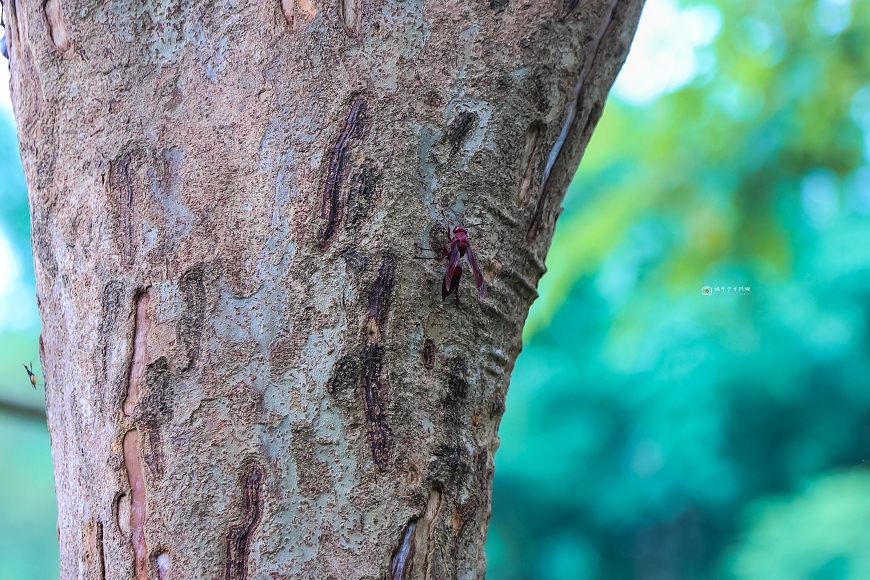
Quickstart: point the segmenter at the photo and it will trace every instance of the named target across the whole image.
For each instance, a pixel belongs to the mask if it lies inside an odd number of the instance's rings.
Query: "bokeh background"
[[[566,199],[538,299],[530,313],[503,420],[494,487],[494,506],[487,548],[490,580],[865,580],[870,578],[870,249],[870,2],[859,0],[648,0],[634,46]],[[0,414],[0,580],[57,579],[56,513],[48,436],[42,424]],[[36,357],[39,326],[35,305],[26,196],[6,89],[0,92],[0,399],[40,406],[43,391],[32,392],[21,364]],[[6,87],[5,63],[0,63],[0,84]]]

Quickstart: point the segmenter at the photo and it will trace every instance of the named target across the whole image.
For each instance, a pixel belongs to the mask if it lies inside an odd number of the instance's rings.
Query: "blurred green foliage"
[[[721,14],[721,33],[699,56],[708,64],[690,84],[643,107],[611,99],[565,203],[538,299],[527,322],[524,350],[515,368],[501,431],[488,550],[490,580],[705,580],[840,580],[870,577],[870,383],[870,3],[844,0],[708,0]],[[56,516],[47,432],[42,427],[0,415],[0,580],[57,578]],[[27,201],[11,123],[0,114],[0,227],[29,265]],[[0,396],[35,403],[21,365],[35,356],[38,328],[0,331]],[[749,293],[722,292],[701,296],[701,286],[750,286]],[[33,284],[27,265],[22,279]]]
[[[500,432],[488,553],[490,580],[675,579],[805,580],[870,578],[870,383],[870,3],[844,0],[717,0],[704,3],[720,10],[722,31],[703,56],[714,64],[685,87],[641,108],[611,98],[566,199],[540,292],[526,325],[524,350],[517,363]],[[751,291],[700,293],[704,287],[748,286]]]

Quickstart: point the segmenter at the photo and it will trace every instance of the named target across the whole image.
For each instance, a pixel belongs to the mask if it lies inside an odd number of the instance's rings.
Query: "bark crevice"
[[[248,580],[248,564],[251,536],[261,521],[263,509],[262,489],[265,478],[265,470],[258,464],[253,464],[248,469],[242,484],[242,488],[244,496],[244,514],[239,522],[231,526],[226,536],[225,580]]]

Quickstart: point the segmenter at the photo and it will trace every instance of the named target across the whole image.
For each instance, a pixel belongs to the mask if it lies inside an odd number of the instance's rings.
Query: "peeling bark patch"
[[[280,7],[285,20],[290,27],[294,26],[296,20],[295,15],[297,11],[301,14],[304,20],[309,20],[315,16],[317,9],[312,0],[280,0]]]
[[[532,198],[531,186],[535,167],[535,161],[539,156],[544,133],[546,128],[544,124],[539,121],[535,121],[528,128],[525,135],[525,144],[520,165],[520,179],[518,191],[518,199],[520,206],[526,206],[531,202]]]
[[[146,367],[147,355],[147,337],[150,326],[150,321],[148,317],[149,293],[143,290],[136,297],[135,302],[132,353],[127,385],[127,394],[123,404],[123,411],[125,415],[132,416],[139,399]]]
[[[358,0],[340,0],[338,6],[343,27],[348,35],[355,36],[359,33],[359,11]]]
[[[205,324],[206,302],[206,297],[204,277],[204,266],[200,264],[186,271],[181,277],[179,283],[184,311],[179,322],[178,335],[187,359],[181,370],[185,371],[191,369],[196,363],[200,354],[201,340]]]
[[[280,6],[282,14],[287,24],[292,28],[295,18],[294,19],[295,5],[295,0],[280,0]]]
[[[321,202],[320,217],[325,221],[318,233],[318,243],[321,247],[325,246],[336,231],[340,218],[340,198],[341,182],[344,176],[347,155],[351,139],[358,139],[362,136],[367,108],[367,102],[359,96],[354,99],[340,135],[329,156]]]
[[[417,525],[417,520],[415,519],[409,522],[405,530],[400,544],[394,553],[391,560],[391,580],[409,580],[411,577],[411,566],[415,553],[415,533]]]
[[[109,176],[109,188],[116,196],[119,210],[118,219],[118,226],[122,258],[125,264],[130,265],[134,264],[134,242],[133,238],[135,210],[134,206],[135,200],[135,190],[133,181],[131,177],[131,157],[130,153],[125,153],[110,165]]]
[[[249,553],[251,536],[262,518],[262,487],[265,474],[262,467],[256,464],[251,466],[243,483],[244,501],[245,512],[240,522],[231,526],[226,537],[226,555],[225,580],[247,580],[247,562]]]
[[[549,179],[556,162],[559,158],[566,140],[572,128],[578,110],[582,109],[582,98],[587,78],[591,71],[601,43],[612,21],[619,0],[611,0],[606,13],[600,25],[592,44],[587,50],[583,65],[569,102],[565,120],[559,135],[548,156],[538,193],[538,199],[526,235],[526,240],[531,242],[535,239],[540,228],[546,199],[549,192]]]
[[[433,339],[426,339],[424,343],[423,353],[423,361],[424,367],[428,370],[434,369],[435,359],[435,345]]]
[[[72,44],[63,17],[60,4],[60,0],[46,0],[43,4],[43,10],[46,22],[51,39],[54,46],[59,53],[66,58],[72,57]]]
[[[459,111],[441,138],[441,141],[447,143],[451,148],[451,156],[455,155],[461,148],[466,138],[469,134],[476,126],[479,120],[477,113],[466,111]]]
[[[134,429],[126,433],[123,440],[124,463],[130,487],[130,501],[129,520],[130,540],[133,546],[135,561],[134,567],[136,580],[150,580],[148,569],[148,553],[144,530],[144,525],[146,517],[146,505],[145,484],[140,453],[139,433]]]
[[[416,573],[414,577],[424,579],[448,577],[442,574],[433,573],[433,557],[438,546],[435,540],[435,530],[442,508],[443,498],[441,490],[437,487],[430,490],[425,510],[422,516],[416,520],[416,529],[413,541],[415,553],[413,557],[412,571]]]
[[[155,568],[156,566],[158,580],[167,580],[171,566],[171,559],[168,552],[162,552],[156,556],[155,561]]]

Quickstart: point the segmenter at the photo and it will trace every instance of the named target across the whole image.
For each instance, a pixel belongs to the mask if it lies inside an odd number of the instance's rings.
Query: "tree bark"
[[[58,498],[61,578],[124,579],[256,578],[413,579],[482,578],[497,429],[526,314],[536,293],[558,208],[630,44],[643,0],[544,1],[296,0],[261,2],[5,0],[15,109],[30,199],[38,301],[44,329],[40,343]],[[481,223],[468,233],[488,283],[487,298],[477,300],[467,267],[460,288],[462,308],[440,299],[444,260],[415,260],[415,244],[435,248],[446,241],[444,220]]]

